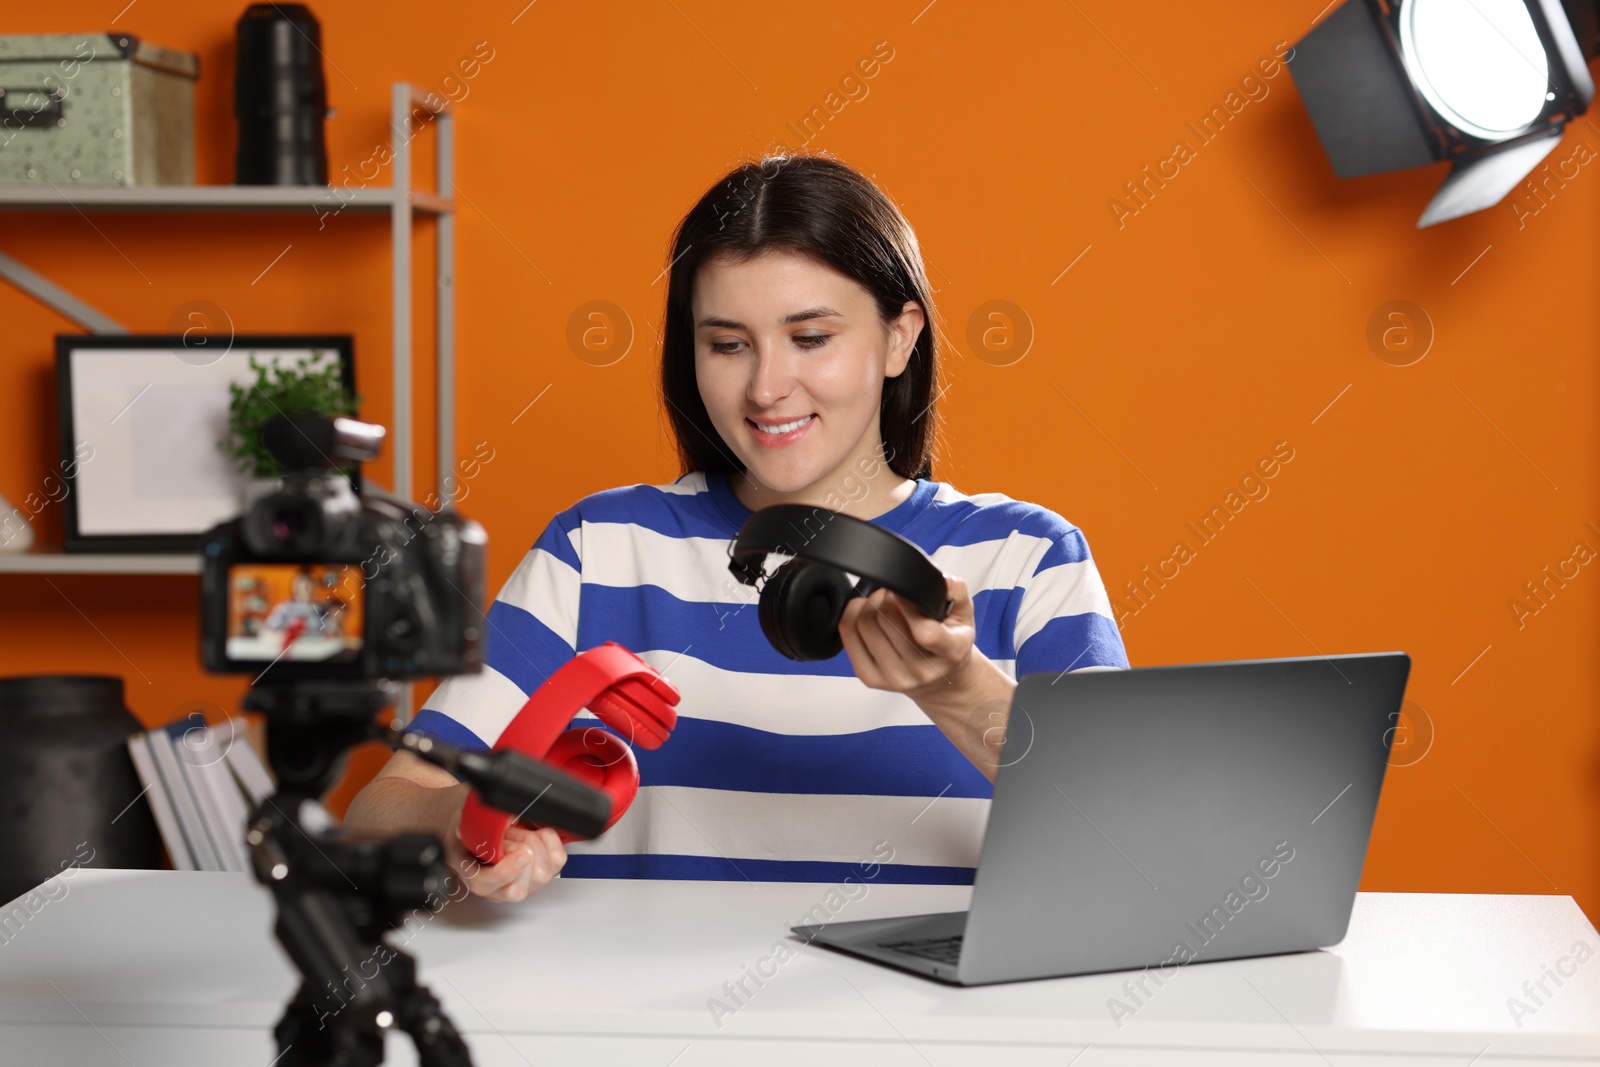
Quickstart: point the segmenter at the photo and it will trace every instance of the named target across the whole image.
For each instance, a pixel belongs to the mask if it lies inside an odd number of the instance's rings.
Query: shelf
[[[393,459],[393,494],[407,500],[413,493],[413,221],[418,215],[434,218],[433,237],[436,449],[440,496],[446,494],[455,468],[455,201],[444,194],[454,189],[454,109],[428,102],[430,95],[402,82],[391,85],[390,129],[394,135],[389,163],[391,185],[352,189],[329,186],[186,185],[133,187],[97,185],[0,185],[0,214],[28,212],[137,212],[183,214],[315,211],[319,217],[343,211],[388,218],[390,225],[390,294],[393,403],[386,446]],[[44,552],[0,557],[0,574],[199,574],[199,556]],[[126,327],[0,250],[0,278],[90,333],[108,335],[131,333]],[[434,193],[413,188],[413,118],[419,106],[429,112],[435,139]],[[410,684],[406,685],[396,714],[410,717]]]
[[[192,212],[219,211],[285,211],[314,208],[372,213],[388,212],[407,203],[418,213],[433,215],[449,214],[456,208],[453,200],[422,191],[380,187],[340,190],[330,186],[155,186],[133,187],[111,186],[0,186],[0,210],[68,210]]]
[[[109,574],[142,575],[178,574],[199,575],[201,568],[199,554],[128,554],[37,552],[6,555],[0,553],[0,574]]]
[[[456,465],[454,452],[455,200],[443,194],[454,189],[454,117],[451,107],[441,107],[407,83],[392,84],[390,129],[395,133],[388,165],[391,185],[351,189],[331,186],[181,185],[133,187],[104,185],[0,185],[0,214],[27,212],[135,212],[191,214],[313,211],[324,223],[328,215],[346,210],[390,220],[393,404],[387,441],[394,465],[395,492],[404,499],[412,496],[413,221],[418,215],[434,219],[435,357],[438,477],[445,488]],[[91,334],[116,335],[133,331],[0,250],[0,283],[9,283]],[[434,192],[416,189],[412,182],[412,119],[418,105],[427,109],[436,140]]]

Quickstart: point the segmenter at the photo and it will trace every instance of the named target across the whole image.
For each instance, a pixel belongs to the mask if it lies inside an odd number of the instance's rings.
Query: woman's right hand
[[[445,838],[446,859],[452,871],[460,877],[471,892],[494,902],[513,902],[522,900],[541,889],[553,879],[566,862],[566,851],[555,829],[545,826],[535,831],[514,823],[504,832],[502,860],[492,866],[484,863],[468,851],[460,835],[460,819],[467,794],[464,790],[461,800],[455,807]]]

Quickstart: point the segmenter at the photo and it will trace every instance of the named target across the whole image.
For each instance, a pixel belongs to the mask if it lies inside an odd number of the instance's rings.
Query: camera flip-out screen
[[[282,661],[337,663],[359,659],[363,641],[364,586],[361,564],[247,563],[228,567],[227,659],[237,662],[269,664]]]

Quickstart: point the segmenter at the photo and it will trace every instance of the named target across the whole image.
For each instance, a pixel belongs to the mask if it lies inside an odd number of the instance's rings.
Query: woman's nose
[[[773,350],[774,346],[767,345],[755,361],[749,388],[749,397],[753,405],[759,408],[768,408],[792,391],[794,382],[793,369],[790,361]]]

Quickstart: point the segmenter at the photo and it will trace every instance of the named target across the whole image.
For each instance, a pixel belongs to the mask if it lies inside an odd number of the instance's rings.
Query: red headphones
[[[595,726],[562,730],[580,709],[587,707],[597,718],[652,751],[664,743],[675,725],[679,691],[657,671],[620,643],[609,641],[581,653],[559,668],[535,691],[495,743],[494,750],[513,749],[567,773],[608,795],[613,805],[603,829],[609,829],[628,810],[637,792],[640,773],[633,753],[625,739]],[[515,816],[483,804],[475,791],[468,795],[460,819],[460,834],[469,851],[490,865],[503,857],[503,836]],[[563,843],[579,839],[576,835],[557,830]]]

